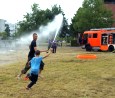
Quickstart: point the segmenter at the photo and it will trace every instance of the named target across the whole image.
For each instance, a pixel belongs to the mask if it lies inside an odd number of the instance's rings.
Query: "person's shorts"
[[[36,75],[32,73],[31,74],[29,77],[30,80],[36,83],[36,82],[38,79],[38,75]]]
[[[23,74],[26,74],[29,69],[30,69],[30,66],[27,66],[27,63],[34,57],[28,57],[28,60],[26,64],[24,69],[21,70],[22,75]]]
[[[22,74],[26,74],[27,72],[30,68],[30,66],[25,66],[24,70],[23,68],[21,72]]]
[[[41,61],[40,66],[40,70],[43,70],[44,69],[44,65],[45,65],[43,61]]]

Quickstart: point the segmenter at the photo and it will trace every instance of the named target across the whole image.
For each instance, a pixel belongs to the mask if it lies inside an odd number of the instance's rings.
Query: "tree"
[[[65,15],[60,6],[59,7],[56,5],[55,4],[52,8],[52,15],[53,17],[52,18],[56,17],[54,16],[59,14],[62,13],[63,17],[63,21],[61,30],[59,34],[59,37],[62,38],[66,37],[67,34],[69,34],[68,25],[67,18],[66,20]]]
[[[50,9],[42,10],[40,9],[38,4],[33,4],[31,8],[32,8],[32,12],[30,13],[26,13],[28,14],[24,15],[24,20],[19,22],[18,25],[19,26],[18,30],[18,34],[16,35],[22,35],[26,33],[30,32],[34,30],[37,30],[41,25],[45,25],[49,22],[53,20],[55,16],[56,15],[63,12],[62,11],[62,10],[60,6],[59,7],[56,5],[53,6],[51,10]]]
[[[9,37],[10,37],[10,28],[8,24],[5,24],[6,29],[5,27],[6,36]]]
[[[68,23],[65,17],[63,17],[63,25],[60,32],[59,37],[62,38],[66,37],[66,35],[69,35],[69,28]]]
[[[7,39],[8,39],[7,33],[5,32],[0,32],[0,35],[2,40]]]
[[[111,27],[113,23],[113,19],[112,16],[113,16],[111,11],[107,9],[104,5],[103,0],[84,0],[82,7],[79,8],[72,20],[71,29],[74,29],[72,30],[76,33],[75,34],[84,32],[85,30],[89,30],[93,28],[102,28]]]
[[[19,22],[18,24],[19,28],[18,29],[18,34],[16,35],[21,35],[27,33],[31,31],[36,30],[42,25],[46,25],[47,23],[52,21],[54,19],[55,15],[57,15],[61,13],[62,13],[63,17],[64,15],[64,14],[60,6],[54,5],[50,11],[50,9],[42,10],[40,9],[38,4],[33,4],[31,8],[32,8],[32,12],[30,13],[26,13],[28,14],[24,15],[24,20]],[[65,35],[67,29],[67,25],[68,26],[66,18],[64,17],[63,25],[64,24],[62,27],[63,30],[62,31],[60,34],[61,37],[65,37],[66,33]]]

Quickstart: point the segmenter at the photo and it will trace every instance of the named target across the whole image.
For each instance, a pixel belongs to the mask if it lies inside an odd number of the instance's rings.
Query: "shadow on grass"
[[[63,60],[59,61],[62,62],[65,63],[63,62],[69,63],[73,62],[78,63],[83,63],[88,61],[86,60]]]
[[[106,78],[102,78],[107,81],[115,82],[115,77],[110,77]]]

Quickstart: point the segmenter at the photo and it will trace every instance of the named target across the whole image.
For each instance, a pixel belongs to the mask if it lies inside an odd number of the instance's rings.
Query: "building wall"
[[[0,32],[4,32],[5,28],[5,20],[1,19],[0,20]]]
[[[12,24],[10,23],[8,24],[10,29],[10,33],[11,35],[15,33],[16,29],[15,31],[16,27],[15,29],[15,24]]]
[[[107,8],[110,8],[108,9],[112,10],[114,19],[115,17],[115,4],[105,4]]]
[[[8,24],[10,29],[10,33],[11,35],[15,33],[16,29],[16,27],[15,29],[16,24],[7,23],[7,21],[3,19],[0,19],[0,32],[4,32],[6,28],[5,25],[6,24]]]
[[[105,2],[105,6],[113,12],[113,17],[115,21],[115,2]],[[115,23],[114,22],[113,27],[115,27]]]

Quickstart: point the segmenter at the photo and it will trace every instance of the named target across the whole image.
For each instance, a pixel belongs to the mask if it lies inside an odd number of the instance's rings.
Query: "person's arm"
[[[27,64],[28,68],[30,65],[30,60]]]
[[[36,42],[33,43],[34,47],[34,51],[38,50],[37,49],[37,47]],[[39,50],[41,52],[47,52],[49,50],[41,50],[43,51]]]
[[[52,49],[50,49],[50,52],[46,55],[43,57],[43,59],[47,57],[51,54]]]
[[[41,52],[47,52],[49,50],[38,50]],[[35,46],[34,48],[35,52],[37,50],[37,46]]]
[[[35,52],[37,49],[37,47],[34,47]]]
[[[49,50],[40,50],[40,52],[47,52]]]

